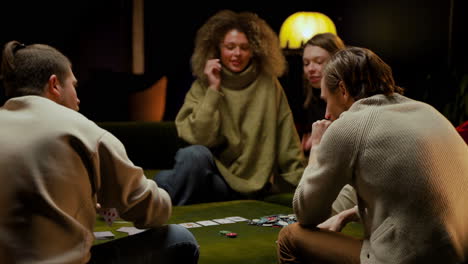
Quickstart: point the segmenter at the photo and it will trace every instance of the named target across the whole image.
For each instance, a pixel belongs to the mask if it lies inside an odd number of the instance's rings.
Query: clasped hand
[[[332,122],[332,121],[324,119],[323,120],[319,120],[313,123],[312,126],[312,131],[309,137],[304,145],[304,149],[309,150],[312,146],[317,145],[319,144],[323,135],[329,126]]]

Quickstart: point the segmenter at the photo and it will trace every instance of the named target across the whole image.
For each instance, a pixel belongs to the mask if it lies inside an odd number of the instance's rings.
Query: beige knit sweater
[[[361,263],[453,263],[464,258],[468,252],[468,147],[450,122],[432,107],[426,104],[396,94],[392,96],[377,95],[357,101],[333,123],[329,127],[318,146],[313,149],[316,159],[312,159],[305,171],[293,199],[294,210],[301,224],[315,226],[329,217],[331,204],[342,187],[347,183],[354,186],[358,194],[360,214],[367,234],[361,253]]]
[[[87,263],[90,256],[90,249],[94,240],[94,226],[96,218],[96,201],[104,208],[117,208],[122,218],[134,222],[137,227],[144,228],[159,226],[167,222],[171,214],[171,202],[167,193],[158,187],[154,181],[146,179],[142,169],[134,165],[128,158],[123,145],[119,140],[77,112],[62,106],[48,99],[37,96],[24,96],[8,100],[0,111],[0,263]]]

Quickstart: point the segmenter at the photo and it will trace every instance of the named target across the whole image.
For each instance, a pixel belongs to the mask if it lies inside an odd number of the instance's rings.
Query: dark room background
[[[59,49],[71,59],[75,74],[79,81],[78,94],[81,100],[81,112],[94,121],[125,121],[130,119],[128,112],[128,96],[132,93],[145,89],[165,75],[168,79],[166,103],[164,120],[173,120],[193,79],[190,70],[190,60],[196,30],[212,15],[219,10],[252,11],[267,21],[278,34],[282,23],[290,15],[298,11],[314,11],[324,13],[334,21],[338,34],[347,45],[360,46],[371,49],[384,59],[393,69],[397,84],[405,88],[407,96],[427,102],[443,112],[456,126],[464,111],[456,99],[462,92],[463,78],[468,72],[467,40],[468,8],[465,0],[377,0],[371,1],[351,0],[303,1],[290,1],[274,4],[235,1],[215,4],[203,3],[163,3],[159,1],[144,0],[144,25],[145,75],[132,75],[132,0],[70,1],[46,1],[0,3],[0,44],[15,39],[27,44],[38,43],[49,44]],[[302,69],[297,57],[289,56],[289,73],[280,79],[288,95],[293,112],[299,112],[302,99],[301,75]]]

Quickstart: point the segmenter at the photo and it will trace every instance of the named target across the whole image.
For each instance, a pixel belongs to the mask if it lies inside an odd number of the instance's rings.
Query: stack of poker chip
[[[237,237],[237,233],[231,232],[232,231],[223,230],[218,232],[221,233],[219,234],[225,236],[229,238],[233,238]]]
[[[260,226],[279,227],[287,226],[288,225],[297,222],[297,220],[295,214],[287,214],[289,215],[283,214],[279,214],[277,215],[271,215],[262,217],[259,219],[253,219],[248,221],[248,224]]]

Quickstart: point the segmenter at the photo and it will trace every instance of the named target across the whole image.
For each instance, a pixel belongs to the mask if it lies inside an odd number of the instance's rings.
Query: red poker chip
[[[226,236],[232,238],[233,238],[237,237],[237,233],[227,233]]]

